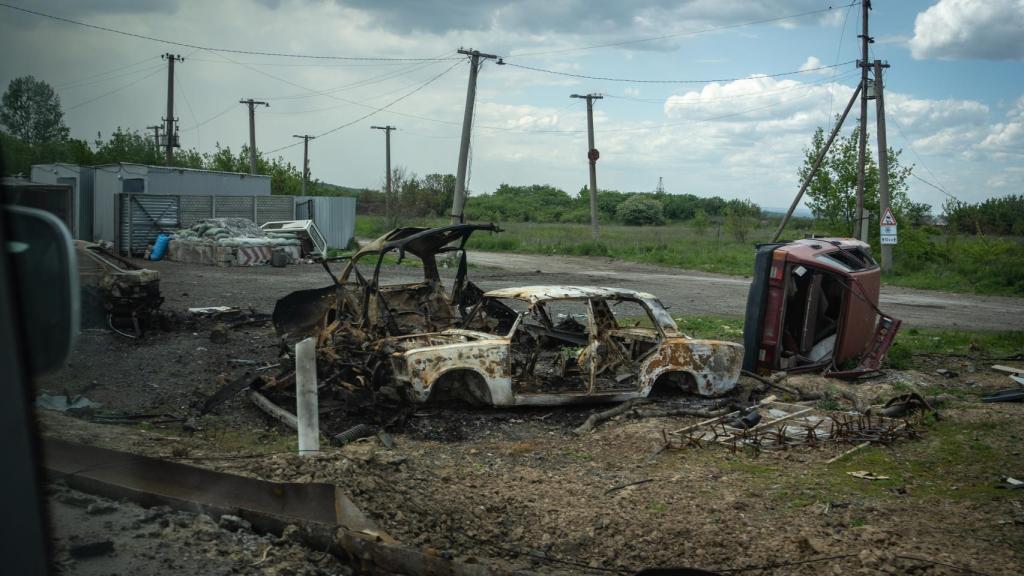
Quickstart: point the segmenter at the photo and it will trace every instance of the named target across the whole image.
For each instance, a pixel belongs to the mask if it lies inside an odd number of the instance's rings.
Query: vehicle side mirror
[[[4,215],[10,234],[4,249],[13,272],[14,286],[26,327],[25,342],[32,374],[36,376],[59,369],[65,364],[79,332],[80,306],[78,267],[72,239],[65,225],[54,215],[39,209],[9,205],[4,207]]]

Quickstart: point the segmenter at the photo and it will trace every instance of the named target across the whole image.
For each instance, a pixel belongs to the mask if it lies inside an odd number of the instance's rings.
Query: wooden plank
[[[1001,372],[1006,373],[1011,375],[1024,374],[1024,368],[1017,368],[1009,366],[1001,365],[992,365],[991,369]]]

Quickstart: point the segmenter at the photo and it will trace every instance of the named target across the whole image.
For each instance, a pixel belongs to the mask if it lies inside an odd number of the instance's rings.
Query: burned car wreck
[[[474,231],[500,232],[495,225],[458,224],[434,229],[399,228],[366,245],[351,257],[338,277],[324,264],[334,282],[329,287],[292,293],[278,302],[272,319],[284,345],[309,337],[316,338],[320,381],[340,383],[335,399],[343,404],[355,397],[377,403],[415,404],[455,399],[478,405],[549,405],[602,401],[620,401],[673,390],[709,396],[723,395],[737,385],[744,350],[740,344],[687,338],[654,295],[613,288],[538,286],[502,289],[485,293],[467,278],[466,242]],[[381,280],[383,264],[419,260],[422,278],[410,283],[387,284]],[[442,282],[438,262],[443,258],[454,260],[455,275],[450,290]]]
[[[880,267],[871,255],[869,244],[855,239],[813,237],[789,242],[758,245],[753,281],[750,288],[744,325],[745,370],[763,373],[779,370],[795,372],[825,369],[825,376],[854,377],[877,372],[902,322],[885,314],[878,309],[881,278]]]

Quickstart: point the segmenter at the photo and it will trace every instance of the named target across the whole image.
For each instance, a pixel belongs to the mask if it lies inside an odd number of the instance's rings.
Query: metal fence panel
[[[313,219],[325,238],[329,247],[341,249],[345,248],[354,236],[356,199],[351,197],[304,197],[294,197],[296,204],[296,219]],[[308,214],[312,207],[312,215]]]
[[[229,218],[229,217],[253,219],[254,213],[253,214],[254,196],[214,196],[215,212],[214,216],[220,218]]]
[[[201,220],[210,218],[212,214],[214,197],[212,196],[189,196],[180,196],[180,218],[182,227],[189,227]]]
[[[295,210],[294,197],[288,196],[255,196],[256,209],[255,221],[257,225],[261,225],[267,222],[274,221],[292,220],[295,219]]]
[[[118,248],[122,254],[136,256],[144,254],[147,247],[152,244],[160,233],[169,233],[181,228],[179,216],[179,197],[175,195],[120,194],[118,199],[119,213]]]

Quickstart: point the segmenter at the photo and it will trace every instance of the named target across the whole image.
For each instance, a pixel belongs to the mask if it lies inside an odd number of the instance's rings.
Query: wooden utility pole
[[[862,0],[862,34],[858,36],[862,39],[862,58],[858,61],[858,65],[861,69],[861,81],[860,85],[861,99],[859,127],[856,203],[853,236],[862,240],[867,240],[867,223],[864,217],[864,200],[867,120],[868,100],[867,88],[869,61],[869,44],[873,42],[868,32],[869,11],[871,7],[871,0]]]
[[[590,204],[592,231],[592,237],[594,241],[599,240],[599,229],[597,205],[596,163],[599,157],[599,153],[595,146],[594,138],[593,115],[593,101],[604,97],[600,94],[592,93],[587,95],[571,94],[570,98],[578,98],[585,99],[587,103],[588,145],[589,174]]]
[[[309,177],[308,145],[310,140],[315,138],[315,136],[307,135],[293,135],[293,137],[303,139],[303,174],[301,195],[306,195],[307,189],[307,184]]]
[[[165,137],[166,141],[165,158],[165,164],[169,166],[173,164],[173,150],[178,144],[178,136],[174,125],[175,121],[174,114],[174,68],[175,62],[182,62],[185,60],[179,55],[175,55],[170,53],[166,53],[161,57],[167,60],[168,64],[167,99],[167,109],[165,121]]]
[[[386,218],[387,222],[391,223],[392,213],[394,206],[392,206],[393,199],[392,192],[392,176],[390,154],[390,132],[397,129],[393,126],[389,125],[383,126],[371,126],[371,129],[385,130],[386,154],[386,193],[385,202]]]
[[[810,183],[813,179],[844,122],[861,92],[862,88],[859,85],[855,90],[842,114],[819,153],[814,163],[802,183],[797,195],[780,223],[779,227],[772,238],[772,242],[778,241],[783,231]]]
[[[239,103],[247,104],[249,116],[249,129],[250,143],[249,147],[250,159],[250,174],[256,175],[257,171],[257,158],[255,136],[255,106],[258,105],[269,107],[269,103],[260,101],[256,101],[251,98],[247,100],[240,100]]]
[[[146,128],[154,131],[154,142],[156,147],[159,148],[160,146],[160,131],[161,127],[158,123],[158,125],[149,126]]]
[[[879,175],[879,218],[890,209],[890,200],[888,176],[888,162],[885,119],[882,69],[890,67],[879,60],[875,60],[873,64],[874,68],[874,83],[876,107],[878,161]],[[882,243],[881,248],[881,266],[883,272],[891,272],[893,265],[892,245]]]
[[[477,78],[481,58],[488,59],[497,59],[497,55],[481,53],[477,50],[468,50],[460,48],[458,53],[470,56],[470,70],[461,140],[451,218],[452,224],[464,222],[464,216],[463,212],[466,199],[465,182],[466,178],[474,107]]]

